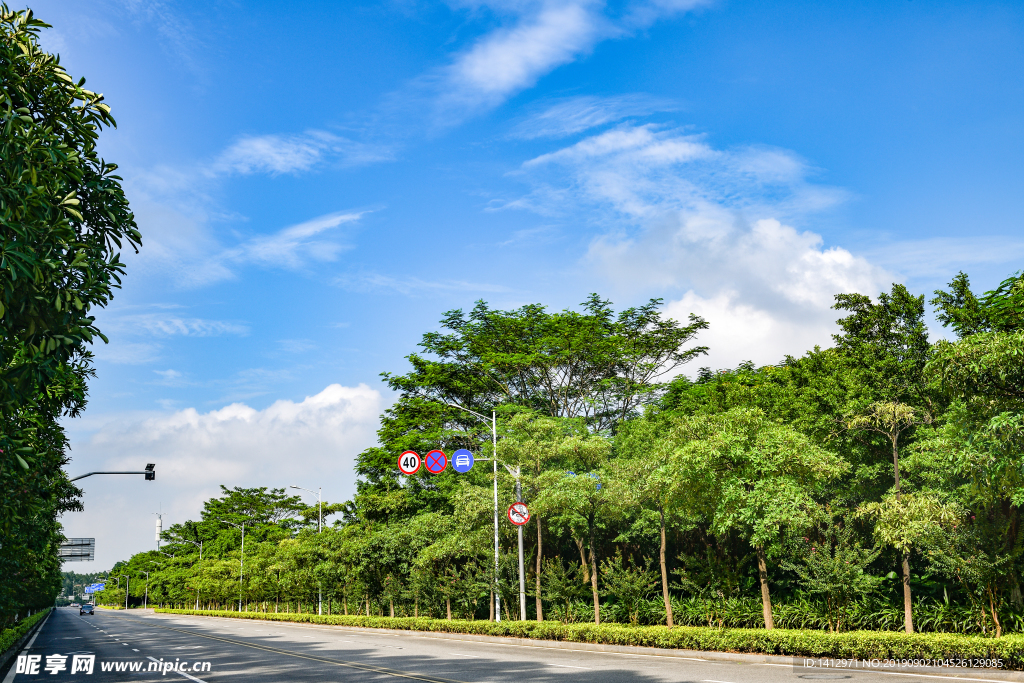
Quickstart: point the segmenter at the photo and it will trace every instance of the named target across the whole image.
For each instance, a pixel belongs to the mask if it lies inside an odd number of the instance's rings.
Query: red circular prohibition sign
[[[507,517],[512,524],[519,526],[525,525],[530,520],[530,514],[526,505],[521,502],[516,502],[509,506],[507,513]]]
[[[444,471],[447,466],[447,457],[443,451],[439,450],[433,450],[426,454],[425,461],[426,469],[433,474],[438,474]]]

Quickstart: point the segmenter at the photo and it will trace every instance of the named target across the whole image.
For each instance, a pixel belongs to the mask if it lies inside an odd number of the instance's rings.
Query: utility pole
[[[517,525],[518,535],[518,551],[520,595],[521,621],[526,621],[526,601],[525,582],[524,559],[524,536],[523,525]],[[523,503],[521,480],[520,481],[521,469],[516,465],[514,473],[516,480],[516,491],[517,501]]]
[[[495,607],[495,621],[500,623],[501,619],[499,580],[500,573],[499,556],[500,549],[499,542],[499,518],[497,472],[498,463],[496,437],[496,411],[492,411],[492,416],[490,422],[492,430],[492,441],[493,503],[494,537],[494,585]],[[488,422],[486,417],[474,411],[454,403],[445,402],[446,405],[462,410],[475,416],[484,422]],[[520,583],[524,586],[523,565],[521,560],[520,565]],[[511,473],[512,469],[504,465]]]

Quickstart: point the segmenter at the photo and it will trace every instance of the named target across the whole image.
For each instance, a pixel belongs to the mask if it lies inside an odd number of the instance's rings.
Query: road
[[[90,681],[147,681],[190,680],[200,683],[231,681],[289,683],[344,681],[354,683],[420,681],[431,683],[519,683],[523,682],[592,683],[796,683],[809,679],[850,680],[854,683],[939,683],[943,680],[1007,680],[982,671],[962,672],[971,679],[919,674],[804,669],[786,665],[688,659],[647,654],[618,654],[488,642],[429,637],[413,633],[396,635],[367,630],[145,613],[126,613],[98,609],[94,616],[79,616],[77,609],[55,609],[25,654],[39,656],[38,674],[9,672],[2,683],[35,679],[79,678],[88,675]],[[74,655],[79,655],[79,667],[86,667],[88,656],[93,655],[93,674],[73,670]],[[176,665],[180,671],[161,671]]]

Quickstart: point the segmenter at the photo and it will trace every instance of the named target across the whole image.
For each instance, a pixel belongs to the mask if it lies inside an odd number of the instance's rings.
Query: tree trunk
[[[906,633],[914,633],[911,596],[910,579],[910,568],[908,555],[904,553],[902,563],[904,604],[905,618],[905,629]]]
[[[589,567],[586,558],[584,543],[574,537],[573,539],[577,546],[581,557],[582,577],[583,584],[590,583],[590,578]]]
[[[1001,626],[995,604],[993,592],[990,585],[988,589],[991,615],[993,619],[996,629],[996,638],[1000,638],[1002,633]]]
[[[543,613],[541,591],[542,553],[542,533],[540,516],[536,516],[537,536],[536,578],[536,621],[543,621]]]
[[[757,546],[756,550],[763,608],[763,616],[766,630],[772,630],[774,627],[771,602],[770,598],[765,554],[763,546]]]
[[[494,591],[492,590],[490,591],[489,612],[489,619],[492,623],[495,619],[495,612]]]
[[[366,616],[369,617],[370,615],[370,603],[368,593],[366,595]]]
[[[594,548],[593,532],[591,538],[590,558],[591,566],[591,584],[593,596],[594,608],[595,625],[600,625],[600,605],[598,587],[598,577],[596,563],[596,554]]]
[[[344,615],[348,617],[347,596],[346,594],[344,597],[343,595],[343,605]]]
[[[659,509],[660,517],[660,565],[662,584],[663,596],[666,613],[666,621],[668,629],[673,627],[673,619],[672,606],[670,600],[666,558],[666,534],[665,515],[663,509]]]
[[[418,618],[418,593],[417,593],[414,599],[414,617]]]
[[[451,602],[450,597],[446,597],[447,620],[452,620]]]
[[[395,614],[394,613],[394,608],[393,599],[389,598],[389,602],[390,616],[392,618],[394,618]]]

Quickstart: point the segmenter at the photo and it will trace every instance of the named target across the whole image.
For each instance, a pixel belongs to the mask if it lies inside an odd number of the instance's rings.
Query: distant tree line
[[[358,456],[358,491],[351,501],[324,506],[333,522],[317,534],[317,510],[278,489],[229,489],[207,503],[199,520],[169,527],[165,554],[140,553],[114,570],[132,578],[131,597],[188,607],[283,611],[313,611],[322,597],[325,612],[493,619],[496,593],[505,619],[520,619],[515,531],[503,512],[515,499],[516,483],[507,468],[499,467],[501,556],[494,576],[492,469],[478,465],[467,473],[401,475],[396,462],[402,451],[468,448],[484,459],[492,456],[490,425],[454,405],[497,417],[499,461],[519,471],[522,494],[533,515],[527,527],[528,619],[842,629],[873,628],[1000,634],[1024,629],[1021,585],[1024,406],[1024,278],[1018,273],[984,295],[976,295],[963,272],[929,302],[954,338],[928,343],[925,298],[897,285],[873,299],[861,294],[836,295],[840,329],[831,348],[816,348],[773,365],[701,370],[691,379],[678,371],[706,351],[693,343],[708,323],[693,316],[685,324],[662,317],[659,300],[615,314],[610,303],[592,295],[579,311],[550,312],[538,304],[503,312],[484,305],[444,315],[441,332],[426,334],[407,374],[383,376],[400,397],[382,417],[378,444]],[[101,599],[119,603],[127,597],[109,584]],[[240,530],[224,522],[246,523],[243,574]]]

